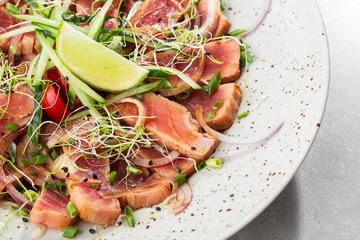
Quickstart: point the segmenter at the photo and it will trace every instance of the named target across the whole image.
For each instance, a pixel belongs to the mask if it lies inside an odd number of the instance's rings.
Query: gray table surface
[[[329,96],[325,115],[317,137],[305,161],[294,178],[282,193],[261,215],[231,238],[229,240],[278,239],[292,239],[296,240],[311,239],[360,239],[360,130],[360,17],[360,0],[317,0],[327,31],[330,46],[331,58],[331,75]]]

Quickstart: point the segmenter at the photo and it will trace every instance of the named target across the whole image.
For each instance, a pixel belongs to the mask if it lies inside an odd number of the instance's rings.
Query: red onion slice
[[[31,210],[33,208],[33,204],[29,202],[29,200],[22,194],[11,184],[5,187],[6,190],[11,196],[19,205],[24,205],[22,204],[26,203],[24,207],[27,209]]]
[[[259,136],[252,138],[247,139],[234,137],[230,137],[214,130],[207,125],[203,117],[202,112],[202,107],[198,105],[196,107],[195,115],[202,128],[209,134],[213,136],[220,141],[223,142],[231,144],[247,145],[254,144],[258,143],[264,140],[272,138],[282,127],[284,123],[282,122],[276,124],[275,126],[271,127],[272,130],[262,136]]]
[[[177,215],[184,211],[190,204],[193,198],[193,194],[192,189],[188,183],[186,182],[179,188],[178,189],[176,199],[174,200],[173,209],[175,215]]]
[[[143,103],[143,102],[138,99],[134,98],[124,98],[117,102],[118,103],[132,103],[136,105],[138,109],[138,112],[137,121],[132,130],[135,132],[136,131],[140,128],[140,126],[144,124],[146,120],[146,109]],[[126,134],[124,137],[130,136],[130,134]]]
[[[138,158],[133,159],[132,161],[135,165],[140,166],[147,168],[156,168],[160,167],[165,166],[173,162],[182,155],[180,153],[176,151],[172,151],[168,156],[165,156],[161,158],[150,159]],[[152,165],[149,165],[149,161],[151,160],[152,161]]]
[[[261,15],[258,22],[252,27],[241,35],[239,36],[243,38],[251,34],[257,30],[264,21],[268,14],[270,10],[272,4],[272,0],[264,0],[264,5],[266,5],[264,8],[264,10]],[[267,5],[266,4],[267,2]]]

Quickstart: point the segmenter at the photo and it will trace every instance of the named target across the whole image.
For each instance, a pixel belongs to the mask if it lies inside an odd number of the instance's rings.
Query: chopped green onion
[[[8,2],[9,3],[6,3],[5,7],[7,11],[8,11],[15,14],[19,14],[20,12],[19,8]]]
[[[220,71],[215,74],[214,75],[207,86],[207,88],[209,96],[210,97],[214,94],[221,82],[221,80]]]
[[[92,187],[96,189],[100,188],[100,184],[91,184]]]
[[[72,218],[76,217],[78,214],[78,212],[74,204],[70,201],[67,205],[67,209],[71,217]]]
[[[249,113],[248,111],[242,113],[238,115],[237,114],[237,119],[240,119],[247,116]]]
[[[23,194],[24,196],[30,200],[32,199],[33,201],[35,200],[39,197],[39,193],[30,189],[30,190],[25,191]]]
[[[199,162],[196,167],[198,169],[196,170],[201,170],[205,168],[206,166],[206,162],[204,161],[200,162]]]
[[[214,117],[215,115],[215,113],[213,112],[209,112],[211,113],[206,114],[206,119],[209,119]]]
[[[40,154],[36,156],[35,159],[34,165],[44,164],[46,162],[47,158],[47,156],[45,155],[40,155]]]
[[[219,100],[221,101],[216,101],[212,106],[213,109],[215,110],[219,108],[223,105],[223,101]]]
[[[174,88],[172,84],[167,80],[164,80],[162,84],[165,90],[166,89],[170,89]]]
[[[22,158],[18,160],[23,166],[27,166],[31,165],[31,162],[25,158]]]
[[[228,33],[227,35],[230,36],[236,36],[240,35],[248,30],[237,29],[233,31]]]
[[[79,228],[78,227],[70,226],[68,227],[67,227],[62,236],[65,238],[71,238],[71,239],[75,237],[79,230]]]
[[[221,159],[213,158],[208,158],[210,159],[206,160],[206,165],[213,168],[221,168],[223,167],[223,163]]]
[[[173,169],[176,170],[174,171],[180,174],[182,171],[180,168],[177,167]]]
[[[13,123],[11,123],[7,125],[4,127],[10,131],[15,131],[19,129],[20,127],[17,125]]]
[[[182,174],[178,176],[174,179],[177,181],[179,187],[180,186],[186,181],[186,174]]]
[[[113,171],[111,172],[110,173],[110,177],[109,175],[111,185],[113,185],[114,182],[117,174],[117,171]]]
[[[132,173],[137,174],[135,175],[139,175],[143,173],[143,171],[138,169],[131,166],[128,166],[126,169]]]
[[[188,98],[193,91],[193,89],[191,88],[186,91],[181,93],[180,93],[176,95],[175,96],[176,99],[180,100],[184,100]]]
[[[40,150],[42,149],[44,145],[42,143],[38,143],[37,145],[37,149]]]
[[[125,213],[128,226],[133,227],[135,227],[135,219],[133,215],[133,211],[131,207],[127,206],[124,209],[124,213]]]
[[[68,192],[68,188],[66,184],[61,180],[57,180],[57,187],[60,193],[65,196],[67,197],[69,195]]]
[[[15,163],[16,161],[16,153],[17,149],[16,151],[17,147],[16,144],[13,142],[12,141],[9,145],[8,150],[9,153],[11,158],[12,163]]]
[[[45,182],[45,187],[46,187],[53,190],[57,190],[56,185],[52,182]]]
[[[220,8],[222,12],[225,12],[226,8],[225,10],[224,0],[220,0]]]

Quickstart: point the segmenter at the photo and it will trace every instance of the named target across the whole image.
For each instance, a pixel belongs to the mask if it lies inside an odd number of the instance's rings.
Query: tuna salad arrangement
[[[260,24],[247,31],[239,29],[229,32],[231,24],[224,14],[225,9],[222,0],[54,0],[0,0],[0,115],[0,200],[10,202],[14,213],[6,218],[17,215],[36,224],[63,231],[63,237],[74,238],[80,229],[76,226],[82,220],[101,226],[115,225],[121,216],[125,216],[128,227],[135,227],[134,210],[166,203],[171,214],[181,214],[192,201],[192,189],[186,180],[194,173],[206,167],[222,168],[222,159],[210,158],[220,141],[229,144],[250,144],[264,139],[242,139],[228,136],[219,132],[230,128],[236,118],[240,119],[249,113],[238,112],[243,93],[235,82],[240,76],[240,69],[252,61],[253,56],[240,38],[254,31]],[[1,217],[1,235],[8,219]],[[278,125],[267,134],[267,138],[275,133],[282,125]]]

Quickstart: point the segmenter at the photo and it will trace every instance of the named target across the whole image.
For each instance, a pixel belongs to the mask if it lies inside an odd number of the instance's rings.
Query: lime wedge
[[[56,50],[59,57],[63,63],[72,73],[91,86],[97,89],[109,92],[121,92],[138,85],[146,78],[148,71],[138,66],[133,62],[125,58],[90,38],[72,27],[64,21],[60,26],[56,41]]]

